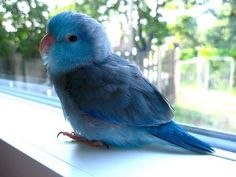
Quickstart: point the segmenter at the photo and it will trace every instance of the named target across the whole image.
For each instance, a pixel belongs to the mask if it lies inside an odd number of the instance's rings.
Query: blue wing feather
[[[69,95],[81,110],[99,119],[105,120],[114,123],[124,124],[134,126],[148,126],[159,125],[166,122],[169,122],[173,117],[172,109],[167,102],[165,98],[146,80],[138,69],[127,61],[115,55],[111,55],[102,62],[92,62],[84,65],[71,72],[66,75],[67,87],[66,89]]]

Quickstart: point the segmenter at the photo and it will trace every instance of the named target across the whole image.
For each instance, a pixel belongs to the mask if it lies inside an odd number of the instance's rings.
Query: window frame
[[[236,135],[232,133],[224,132],[216,130],[208,129],[178,122],[176,122],[182,126],[191,133],[198,137],[199,137],[214,147],[224,150],[236,153]],[[14,96],[28,100],[51,106],[58,108],[61,108],[60,100],[56,97],[49,97],[30,92],[27,92],[4,86],[0,86],[0,93],[4,93],[9,95]]]

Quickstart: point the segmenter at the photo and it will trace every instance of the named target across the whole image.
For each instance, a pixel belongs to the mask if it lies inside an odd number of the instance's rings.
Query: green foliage
[[[235,26],[236,22],[236,5],[235,1],[223,1],[222,4],[220,11],[216,11],[213,9],[211,9],[212,14],[218,19],[217,22],[213,28],[207,31],[206,36],[207,43],[210,47],[216,48],[229,56],[236,57],[236,30]]]
[[[229,53],[230,51],[230,56],[232,56],[236,61],[236,50],[230,50]]]
[[[193,58],[197,56],[198,52],[195,48],[184,48],[182,49],[181,50],[180,59],[183,60],[189,59]]]
[[[226,48],[222,48],[206,47],[201,47],[200,54],[201,56],[205,57],[209,57],[224,56],[236,56],[236,51],[232,50],[234,51],[227,50]]]
[[[200,51],[200,55],[204,57],[210,57],[219,56],[219,50],[215,48],[207,47],[202,47]]]
[[[230,74],[230,69],[229,71],[230,65],[230,63],[229,62],[213,60],[214,61],[210,61],[210,70],[212,70],[212,72],[210,74],[210,81],[209,88],[214,89],[220,90],[224,90],[227,91],[229,82],[228,78]]]
[[[172,32],[176,37],[177,42],[181,45],[182,48],[193,48],[200,45],[199,36],[198,31],[197,33],[198,26],[195,18],[191,17],[193,16],[184,15],[177,18],[177,20],[175,26],[171,28],[172,30]]]
[[[175,114],[176,120],[184,123],[197,125],[205,127],[212,128],[229,132],[236,132],[235,116],[236,112],[235,108],[236,102],[236,94],[230,94],[227,92],[222,92],[209,90],[209,91],[204,93],[196,88],[191,87],[181,86],[181,91],[177,98],[176,105],[174,106],[175,110]]]
[[[4,58],[5,58],[10,54],[12,53],[13,48],[11,48],[12,44],[12,43],[9,39],[10,37],[6,30],[2,26],[4,14],[3,12],[0,12],[0,50],[1,48],[0,56]]]
[[[53,13],[58,12],[65,10],[70,10],[72,9],[81,12],[85,13],[97,19],[102,22],[103,21],[111,21],[110,17],[114,15],[123,15],[126,19],[126,24],[129,24],[131,9],[133,14],[132,23],[132,30],[133,30],[132,34],[133,44],[136,48],[138,52],[147,51],[151,51],[151,45],[159,45],[163,43],[165,38],[169,33],[166,22],[161,20],[162,15],[159,13],[159,9],[165,6],[170,0],[163,2],[156,2],[154,7],[149,7],[145,0],[133,1],[132,5],[126,0],[114,1],[100,0],[96,1],[90,0],[85,1],[83,0],[79,2],[75,2],[62,9],[58,9]],[[130,34],[123,34],[123,38],[127,37],[130,38]]]
[[[39,56],[38,48],[40,40],[42,37],[46,28],[47,20],[47,6],[37,0],[14,0],[10,1],[2,1],[1,7],[4,10],[0,13],[5,14],[1,16],[0,33],[0,46],[6,46],[7,49],[2,51],[0,55],[4,57],[9,57],[13,53],[17,52],[22,54],[24,58],[30,58]]]
[[[99,0],[95,1],[91,0],[82,0],[78,2],[74,1],[72,4],[68,4],[67,6],[60,8],[55,9],[53,13],[51,13],[51,17],[52,16],[58,13],[62,12],[66,10],[75,10],[75,11],[84,13],[92,17],[97,19],[102,16],[104,15],[107,16],[108,14],[108,8],[106,6],[107,1],[105,0]],[[103,9],[105,10],[100,10]]]
[[[165,37],[169,35],[169,31],[167,27],[167,23],[164,21],[160,20],[162,16],[159,12],[158,10],[166,5],[166,3],[159,4],[158,1],[156,4],[155,11],[150,7],[148,6],[144,0],[140,0],[142,1],[134,1],[133,7],[134,11],[136,9],[138,15],[137,22],[137,26],[133,26],[134,38],[137,36],[140,40],[134,40],[134,43],[136,48],[140,51],[147,51],[151,49],[151,44],[158,45],[163,44]]]
[[[175,37],[175,42],[179,44],[181,46],[181,50],[180,57],[181,60],[190,59],[197,56],[198,52],[198,50],[197,50],[201,43],[199,37],[198,30],[198,26],[196,20],[196,19],[191,16],[185,15],[178,17],[175,25],[171,27],[170,28],[172,33]]]
[[[70,4],[66,6],[59,8],[54,9],[52,12],[50,12],[49,16],[52,17],[59,13],[63,12],[64,11],[72,11],[76,10],[76,5],[77,4],[74,3]]]

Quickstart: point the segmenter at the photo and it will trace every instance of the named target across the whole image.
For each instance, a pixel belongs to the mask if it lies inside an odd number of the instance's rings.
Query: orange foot
[[[97,141],[89,140],[86,138],[80,135],[78,135],[73,132],[69,133],[70,132],[59,132],[57,136],[58,138],[61,134],[68,137],[74,140],[74,141],[81,142],[94,147],[104,147],[108,149],[109,149],[109,146],[105,143],[101,141]]]

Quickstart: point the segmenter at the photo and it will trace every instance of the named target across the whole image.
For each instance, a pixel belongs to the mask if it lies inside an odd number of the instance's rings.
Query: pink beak
[[[55,38],[49,33],[47,33],[42,39],[40,43],[39,51],[40,51],[41,56],[45,53],[47,53],[50,48],[55,42]]]

